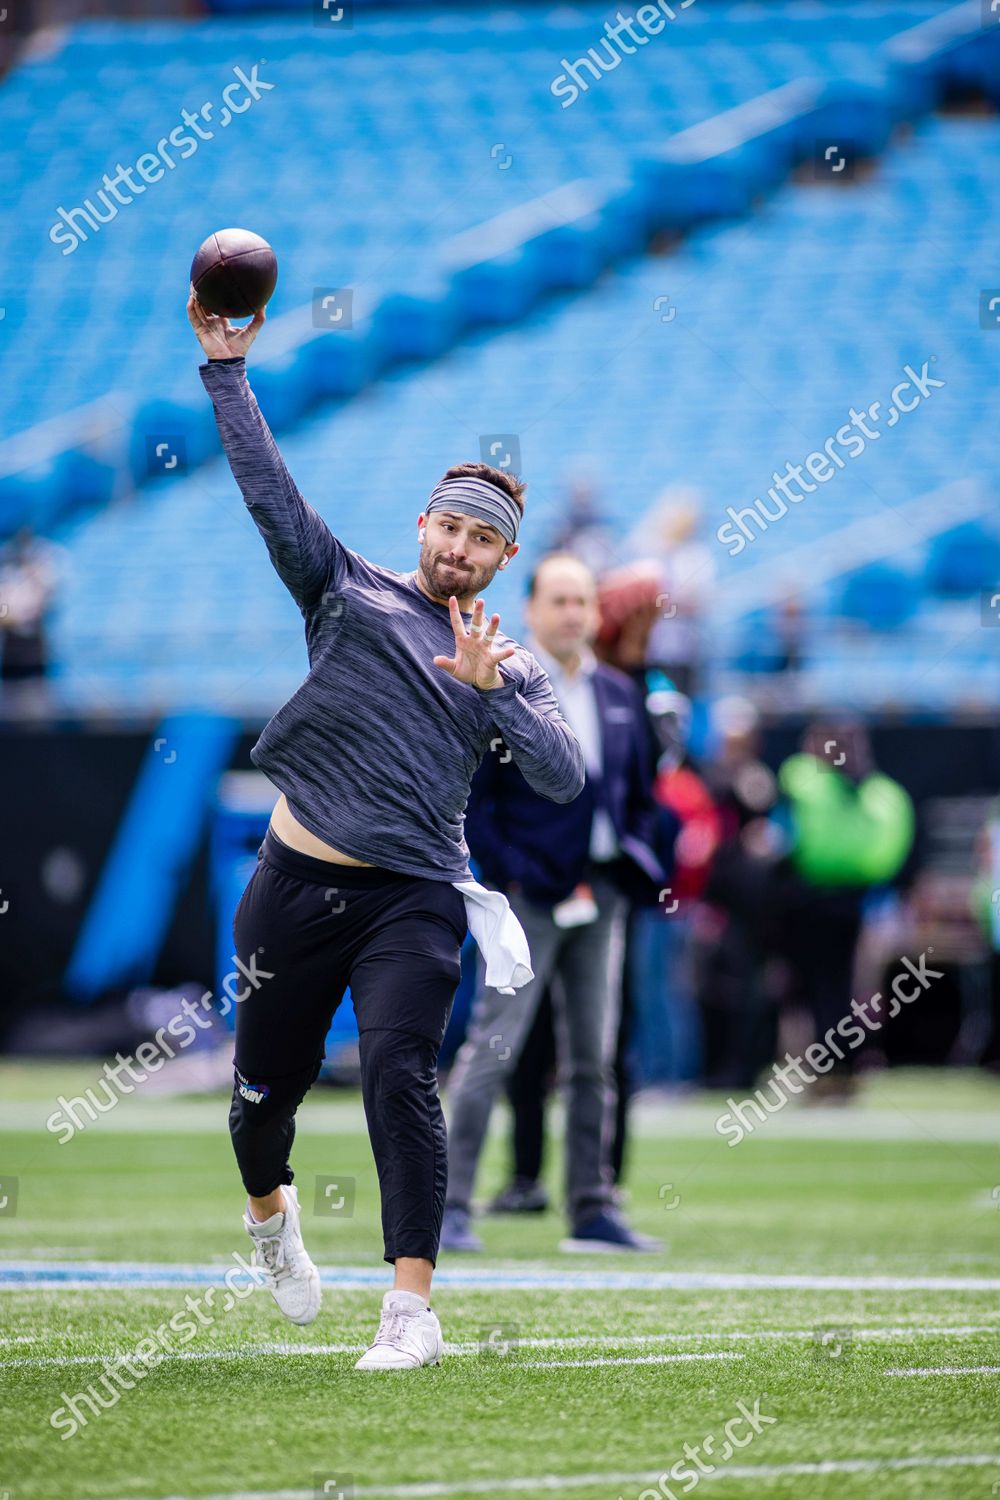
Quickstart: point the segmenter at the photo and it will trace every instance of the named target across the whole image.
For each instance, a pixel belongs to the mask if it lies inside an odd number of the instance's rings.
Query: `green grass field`
[[[373,1332],[389,1269],[382,1264],[376,1184],[358,1099],[315,1093],[302,1109],[295,1159],[307,1245],[324,1270],[324,1309],[309,1329],[286,1323],[265,1291],[226,1295],[221,1278],[247,1250],[223,1099],[128,1098],[62,1146],[43,1124],[59,1097],[93,1084],[97,1068],[0,1066],[0,1234],[0,1496],[8,1500],[160,1500],[164,1497],[453,1497],[560,1494],[566,1500],[636,1500],[703,1489],[716,1500],[728,1497],[989,1497],[1000,1493],[1000,1084],[977,1076],[899,1074],[874,1080],[852,1109],[785,1108],[734,1149],[712,1129],[720,1099],[639,1109],[629,1179],[632,1222],[667,1242],[660,1257],[560,1255],[561,1215],[481,1220],[485,1257],[442,1257],[434,1300],[449,1348],[441,1367],[394,1375],[359,1375],[351,1367]],[[312,1213],[317,1176],[348,1185],[344,1214]],[[502,1117],[479,1182],[483,1197],[503,1179]],[[148,1365],[123,1361],[158,1330],[163,1357]],[[49,1420],[70,1402],[87,1418],[72,1435]],[[557,1200],[561,1165],[557,1139],[548,1166]],[[104,1398],[96,1411],[76,1399],[93,1384]],[[108,1369],[132,1372],[129,1390],[111,1380]],[[742,1402],[760,1430],[736,1423]]]

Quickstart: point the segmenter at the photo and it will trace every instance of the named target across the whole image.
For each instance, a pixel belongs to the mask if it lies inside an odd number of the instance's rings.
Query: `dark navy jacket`
[[[586,875],[594,810],[599,806],[607,808],[623,854],[608,867],[620,888],[633,900],[654,905],[668,877],[657,852],[657,810],[651,794],[652,769],[649,731],[640,694],[627,674],[601,663],[592,675],[602,739],[603,775],[596,779],[588,768],[584,790],[571,802],[559,804],[533,791],[511,758],[502,740],[496,740],[473,778],[465,823],[466,840],[486,883],[506,892],[516,882],[527,898],[550,906],[566,898]]]

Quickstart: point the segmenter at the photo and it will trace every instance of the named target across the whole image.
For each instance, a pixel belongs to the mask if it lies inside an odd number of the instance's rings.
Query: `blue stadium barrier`
[[[967,0],[964,4],[946,9],[943,13],[891,38],[884,44],[883,53],[890,67],[894,86],[906,100],[910,113],[922,113],[944,101],[949,95],[969,91],[984,93],[995,104],[1000,104],[1000,25],[987,23],[987,9],[980,0]]]
[[[281,431],[293,426],[315,400],[316,389],[311,376],[311,368],[304,349],[300,347],[266,356],[255,362],[253,374],[254,389],[260,408],[272,430]]]
[[[780,643],[776,632],[773,611],[762,608],[748,612],[741,622],[739,637],[740,649],[734,659],[734,664],[739,671],[747,673],[773,673],[779,670],[782,663]]]
[[[608,237],[603,232],[606,221],[602,214],[591,213],[575,221],[557,225],[536,238],[534,252],[541,284],[545,291],[578,290],[592,286],[606,262],[619,258],[617,248],[611,249]]]
[[[324,332],[309,340],[302,348],[303,370],[318,399],[335,400],[350,398],[372,381],[385,365],[385,350],[373,320],[363,325],[349,330]]]
[[[142,404],[136,412],[130,427],[128,456],[129,470],[134,485],[139,486],[150,480],[178,475],[207,461],[219,453],[219,441],[212,407],[208,401],[186,403],[154,400]]]
[[[929,592],[946,597],[966,597],[986,589],[1000,589],[1000,539],[985,527],[974,521],[948,531],[935,540],[926,569],[925,586]]]
[[[848,142],[856,156],[874,156],[884,151],[901,108],[884,92],[854,84],[831,84],[805,79],[792,82],[674,136],[660,151],[643,159],[636,171],[657,200],[661,226],[683,229],[701,220],[739,216],[749,210],[757,197],[775,187],[799,161],[811,158],[824,140]]]
[[[662,223],[659,197],[652,182],[637,172],[631,181],[604,191],[599,200],[602,232],[608,242],[610,258],[626,258],[641,252],[654,232],[666,226]]]
[[[756,195],[775,185],[793,165],[800,143],[803,116],[814,108],[819,85],[806,79],[784,85],[673,136],[660,150],[641,159],[635,174],[650,183],[657,199],[662,226],[684,228],[700,220],[736,216],[747,211]]]
[[[841,594],[839,612],[844,617],[864,624],[875,630],[887,631],[898,630],[916,614],[920,601],[919,582],[902,570],[887,564],[875,563],[856,571],[848,577]]]
[[[110,503],[115,492],[117,476],[113,467],[84,452],[72,448],[55,454],[50,458],[0,480],[0,542],[27,523],[39,533],[50,530],[78,510],[98,509]]]
[[[464,321],[470,325],[508,324],[522,319],[535,302],[542,289],[541,267],[538,255],[530,245],[519,245],[502,253],[455,266],[452,271],[452,280]]]
[[[453,284],[442,279],[420,292],[390,292],[380,302],[373,315],[373,338],[383,351],[385,362],[393,364],[410,360],[431,360],[440,356],[453,346],[466,323],[462,302]]]
[[[525,227],[525,239],[535,252],[544,290],[581,289],[592,285],[606,265],[641,253],[656,222],[655,208],[648,195],[633,187],[603,187],[594,181],[577,180],[522,209],[534,212],[535,224]]]
[[[231,757],[240,729],[236,721],[219,715],[184,714],[168,717],[157,728],[80,929],[64,980],[67,993],[78,1001],[92,1001],[112,987],[149,982],[177,900],[199,846],[217,779]]]
[[[847,141],[857,157],[876,157],[888,147],[894,126],[904,117],[904,107],[899,97],[890,89],[877,90],[859,85],[829,84],[822,89],[813,107],[805,114],[798,142],[800,156],[811,156],[818,140]]]

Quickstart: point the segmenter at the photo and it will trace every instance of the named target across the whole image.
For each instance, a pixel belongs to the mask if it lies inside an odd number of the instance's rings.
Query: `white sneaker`
[[[285,1184],[282,1188],[286,1208],[262,1222],[253,1221],[248,1208],[244,1213],[244,1224],[254,1243],[254,1264],[263,1270],[265,1282],[282,1312],[293,1323],[303,1325],[311,1323],[317,1316],[321,1302],[321,1288],[319,1272],[306,1251],[300,1230],[300,1214],[296,1187]]]
[[[440,1363],[443,1352],[443,1338],[438,1318],[418,1294],[402,1291],[390,1291],[384,1295],[379,1328],[373,1343],[354,1367],[358,1370],[399,1370]]]

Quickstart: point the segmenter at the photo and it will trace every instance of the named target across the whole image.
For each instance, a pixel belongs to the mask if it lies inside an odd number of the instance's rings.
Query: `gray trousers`
[[[559,1078],[566,1099],[567,1207],[571,1224],[577,1224],[612,1203],[612,1176],[609,1162],[616,1098],[613,1063],[619,1021],[627,907],[625,899],[607,877],[599,872],[590,880],[600,915],[592,923],[567,929],[557,927],[547,906],[534,905],[518,893],[509,900],[527,936],[534,978],[510,996],[483,984],[480,959],[480,989],[472,1012],[468,1036],[458,1053],[447,1091],[449,1166],[446,1202],[449,1207],[469,1208],[478,1161],[496,1096],[515,1066],[533,1022],[546,984],[551,984]]]

